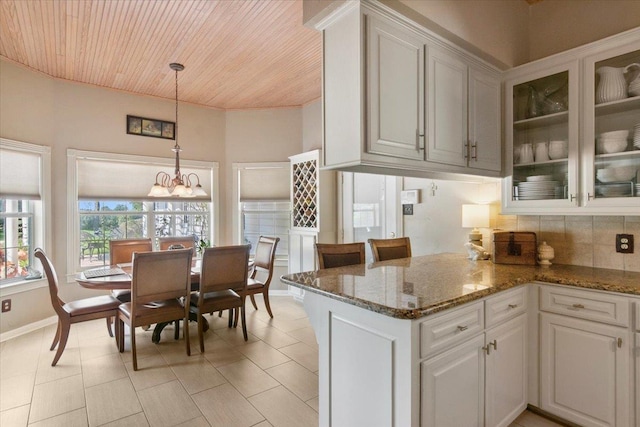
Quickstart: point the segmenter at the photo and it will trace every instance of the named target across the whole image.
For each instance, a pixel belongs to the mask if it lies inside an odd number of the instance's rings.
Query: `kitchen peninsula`
[[[320,426],[347,425],[421,426],[437,425],[446,420],[457,425],[509,425],[528,403],[585,426],[597,419],[604,425],[631,425],[634,412],[629,403],[634,381],[631,368],[633,328],[640,331],[640,273],[555,264],[549,268],[515,265],[496,265],[489,261],[470,261],[460,254],[440,254],[282,276],[282,282],[305,290],[304,304],[319,344]],[[561,360],[562,354],[556,354],[550,363],[546,355],[550,351],[571,353],[572,348],[552,347],[560,322],[567,318],[573,330],[599,334],[595,342],[602,342],[605,353],[592,352],[601,365],[613,368],[601,374],[591,373],[594,385],[606,384],[598,395],[613,395],[601,403],[584,402],[585,407],[570,408],[557,381],[554,361]],[[593,383],[586,379],[580,386],[586,390]],[[546,380],[556,381],[550,391]],[[580,356],[587,364],[592,356]]]

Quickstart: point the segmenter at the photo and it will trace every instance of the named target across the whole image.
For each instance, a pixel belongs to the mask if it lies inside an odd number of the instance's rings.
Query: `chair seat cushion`
[[[254,279],[249,278],[247,284],[247,289],[249,290],[253,290],[260,289],[260,290],[264,288],[264,283]]]
[[[148,318],[153,316],[162,309],[162,317],[171,320],[178,319],[184,317],[184,307],[181,301],[175,299],[148,303],[142,306],[137,307],[136,312],[136,318],[141,319]],[[132,303],[128,302],[120,305],[119,310],[129,318],[131,318]]]
[[[112,295],[122,303],[131,301],[131,291],[126,289],[115,289],[117,290],[112,290]]]
[[[202,311],[207,312],[212,309],[215,311],[218,309],[240,307],[242,304],[242,298],[234,291],[229,289],[225,290],[205,293],[204,297]],[[199,292],[194,292],[191,297],[191,310],[197,312],[198,301],[199,297]]]
[[[64,304],[63,309],[71,316],[77,316],[104,311],[116,310],[122,302],[110,295],[103,295],[74,301]]]

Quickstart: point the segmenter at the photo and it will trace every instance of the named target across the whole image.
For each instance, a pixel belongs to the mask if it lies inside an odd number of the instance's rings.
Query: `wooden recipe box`
[[[535,232],[494,232],[493,236],[494,246],[493,261],[498,264],[509,264],[532,265],[536,265],[537,251],[537,241]]]

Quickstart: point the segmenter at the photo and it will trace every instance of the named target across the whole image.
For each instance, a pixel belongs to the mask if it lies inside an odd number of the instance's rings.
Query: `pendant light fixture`
[[[181,149],[178,143],[178,72],[184,70],[184,65],[177,63],[170,63],[170,68],[175,71],[175,125],[174,129],[175,147],[171,150],[175,152],[175,168],[174,177],[163,171],[158,172],[156,176],[156,182],[152,187],[148,195],[150,197],[183,197],[190,198],[207,195],[200,184],[199,177],[194,173],[182,174],[180,170],[179,155]],[[191,178],[198,181],[195,187],[191,186]]]

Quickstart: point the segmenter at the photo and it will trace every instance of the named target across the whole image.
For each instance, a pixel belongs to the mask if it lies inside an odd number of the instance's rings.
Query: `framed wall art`
[[[127,134],[128,134],[175,140],[175,123],[167,121],[147,118],[129,115],[127,115]]]

